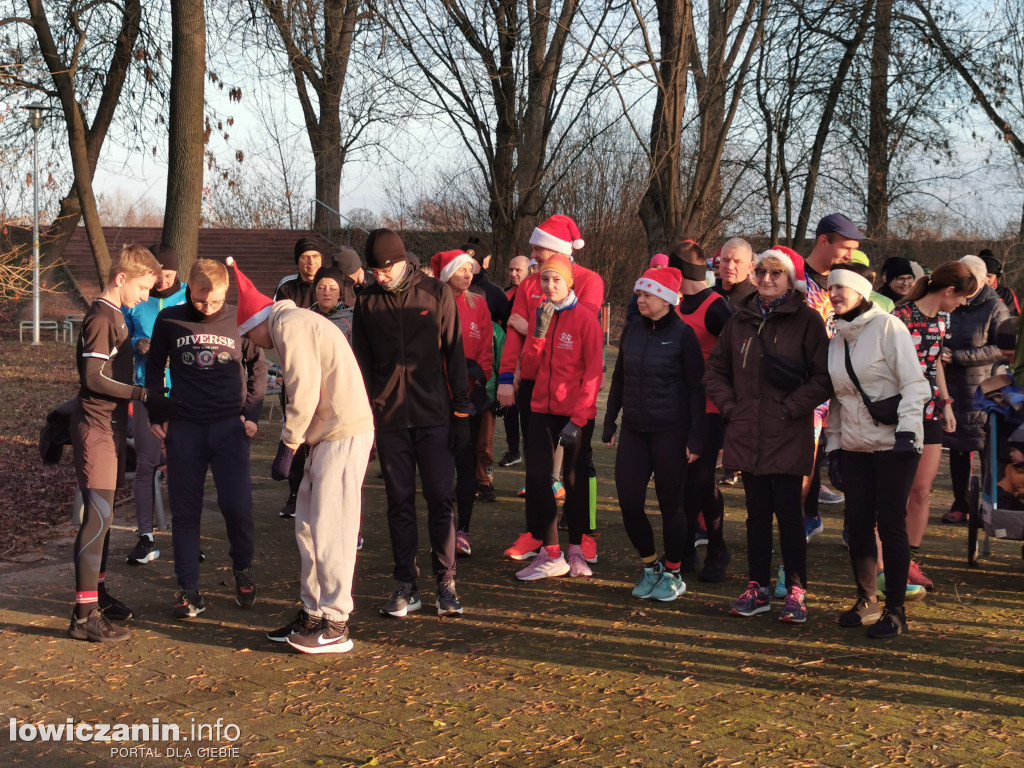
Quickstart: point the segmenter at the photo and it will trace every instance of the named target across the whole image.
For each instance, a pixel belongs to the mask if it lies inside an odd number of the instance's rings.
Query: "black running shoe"
[[[422,605],[420,594],[418,588],[415,584],[404,582],[399,582],[389,601],[379,608],[381,614],[397,617],[404,617],[409,612],[419,610]]]
[[[320,620],[310,617],[303,607],[290,623],[280,628],[267,633],[267,638],[272,641],[277,642],[287,642],[290,636],[298,634],[311,632],[317,628]]]
[[[126,628],[112,624],[100,609],[93,609],[88,616],[82,619],[76,618],[73,613],[68,631],[68,636],[73,639],[104,643],[117,642],[129,639],[131,635],[130,631]]]
[[[253,606],[256,600],[257,589],[252,566],[242,570],[233,570],[236,586],[236,602],[240,607],[249,608]]]
[[[493,484],[487,483],[489,484],[479,484],[477,494],[480,499],[485,502],[496,502],[497,500],[496,493]]]
[[[124,621],[133,617],[133,610],[116,598],[110,595],[107,591],[104,584],[100,583],[98,587],[98,607],[108,618],[117,621]]]
[[[132,551],[127,555],[127,564],[132,565],[142,565],[159,558],[161,552],[156,548],[154,540],[149,537],[144,535],[140,535],[138,542]]]
[[[196,617],[206,609],[205,602],[200,592],[189,590],[182,590],[178,597],[178,601],[172,609],[172,613],[175,618],[181,619],[192,618]]]
[[[285,504],[281,509],[279,513],[279,517],[285,519],[290,519],[295,517],[296,503],[296,496],[289,496],[289,497]]]
[[[454,580],[437,584],[437,591],[436,608],[439,616],[443,616],[462,615],[464,611],[456,592]]]
[[[520,453],[516,452],[506,451],[499,462],[500,467],[510,467],[518,464],[522,462],[522,457]]]
[[[353,648],[353,643],[349,637],[347,622],[341,621],[332,621],[322,617],[314,629],[308,632],[292,635],[287,638],[287,643],[297,651],[308,654],[322,654],[343,653],[349,651]]]

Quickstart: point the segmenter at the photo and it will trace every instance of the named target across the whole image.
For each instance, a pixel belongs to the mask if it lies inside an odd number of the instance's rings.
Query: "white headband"
[[[848,287],[856,292],[865,298],[869,298],[873,290],[871,282],[861,275],[849,269],[834,269],[830,271],[828,279],[828,287],[839,285]]]

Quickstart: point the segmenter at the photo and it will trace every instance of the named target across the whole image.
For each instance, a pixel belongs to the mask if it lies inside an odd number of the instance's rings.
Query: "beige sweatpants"
[[[313,618],[325,617],[333,621],[346,621],[353,608],[353,602],[351,594],[361,516],[361,489],[373,440],[373,431],[350,438],[321,442],[311,448],[305,466],[305,475],[297,495],[295,518],[295,530],[301,563],[300,592],[305,611]]]

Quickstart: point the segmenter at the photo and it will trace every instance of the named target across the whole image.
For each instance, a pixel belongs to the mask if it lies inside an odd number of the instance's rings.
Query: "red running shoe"
[[[908,583],[914,585],[922,586],[927,590],[933,590],[934,584],[922,571],[917,561],[911,560],[908,575]]]

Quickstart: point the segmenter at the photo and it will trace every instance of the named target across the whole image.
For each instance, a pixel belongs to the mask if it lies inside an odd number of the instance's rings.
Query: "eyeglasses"
[[[226,302],[225,300],[205,301],[197,301],[193,299],[192,302],[197,308],[204,310],[218,310],[224,306]]]
[[[912,275],[897,276],[890,281],[895,284],[896,282],[903,283],[914,282],[916,278]]]
[[[773,269],[755,268],[753,271],[756,279],[761,280],[768,276],[770,276],[774,281],[780,279],[783,275],[787,274],[785,270],[779,269]]]

